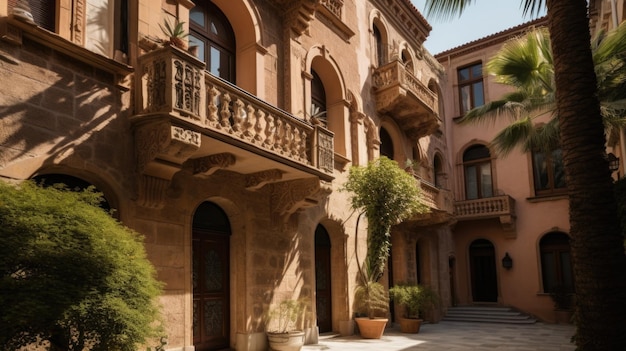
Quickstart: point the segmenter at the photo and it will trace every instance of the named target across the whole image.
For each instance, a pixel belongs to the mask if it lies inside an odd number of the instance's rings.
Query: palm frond
[[[504,156],[510,153],[517,146],[526,144],[531,136],[534,128],[532,118],[527,117],[513,122],[498,133],[492,141],[492,145],[496,152],[496,153]]]

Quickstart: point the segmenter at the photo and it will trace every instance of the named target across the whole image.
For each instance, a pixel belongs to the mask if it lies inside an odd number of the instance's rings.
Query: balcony
[[[507,195],[493,197],[469,200],[456,201],[454,205],[454,212],[455,218],[459,221],[498,218],[504,230],[508,232],[513,232],[513,238],[515,235],[515,200],[511,197]]]
[[[415,216],[407,221],[407,224],[411,225],[422,226],[446,223],[453,218],[453,200],[451,191],[440,188],[429,182],[422,179],[418,176],[415,176],[416,180],[420,186],[422,203],[429,207],[429,212]]]
[[[151,183],[156,182],[158,187],[166,187],[175,173],[183,170],[199,177],[206,177],[219,170],[231,171],[245,177],[247,189],[258,189],[266,184],[298,180],[331,181],[334,167],[333,133],[320,126],[315,126],[267,103],[229,83],[204,71],[204,64],[181,50],[168,46],[148,53],[140,57],[136,85],[136,113],[132,118],[137,148],[138,169]],[[161,207],[162,199],[147,199],[144,205],[150,207]],[[150,193],[157,193],[164,189],[151,189]]]
[[[373,78],[376,100],[376,108],[379,113],[390,115],[411,138],[416,139],[433,133],[440,127],[441,121],[437,115],[438,103],[436,95],[419,80],[397,59],[392,61],[374,70]]]

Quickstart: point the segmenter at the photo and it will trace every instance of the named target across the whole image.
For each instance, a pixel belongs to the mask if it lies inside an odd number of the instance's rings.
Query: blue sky
[[[433,28],[424,45],[429,52],[434,55],[449,49],[527,22],[537,18],[536,16],[523,15],[521,7],[522,0],[476,0],[468,7],[460,17],[442,19],[427,16],[424,8],[425,0],[411,0],[424,16]]]

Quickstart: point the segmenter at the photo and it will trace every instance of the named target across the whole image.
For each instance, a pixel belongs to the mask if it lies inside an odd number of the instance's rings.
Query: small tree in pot
[[[299,323],[303,320],[307,305],[306,300],[301,299],[297,300],[293,299],[286,299],[275,305],[269,310],[266,316],[266,333],[270,345],[270,349],[276,351],[299,351],[304,344],[305,332],[299,327]]]
[[[418,333],[421,325],[422,319],[419,318],[419,312],[425,308],[431,307],[438,303],[438,295],[431,289],[429,287],[417,284],[400,284],[392,287],[389,292],[390,292],[391,299],[404,309],[404,318],[400,318],[400,327],[402,332],[409,333]]]
[[[355,291],[355,304],[359,313],[359,306],[367,306],[360,311],[366,311],[370,318],[378,317],[382,314],[380,306],[384,303],[384,317],[388,312],[388,299],[386,293],[380,294],[385,288],[378,282],[384,273],[391,246],[391,226],[399,223],[415,214],[427,212],[427,208],[420,200],[420,190],[416,180],[409,174],[399,167],[397,163],[385,157],[369,162],[367,167],[352,167],[343,189],[351,193],[350,201],[353,209],[362,211],[360,215],[365,214],[368,220],[367,252],[364,270],[356,257],[359,270],[359,281],[360,285]],[[362,319],[356,319],[363,336]],[[385,322],[381,325],[384,331]]]

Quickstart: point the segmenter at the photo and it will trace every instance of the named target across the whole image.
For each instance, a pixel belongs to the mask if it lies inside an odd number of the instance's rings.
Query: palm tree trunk
[[[579,350],[626,350],[626,257],[624,253],[624,241],[618,221],[611,177],[606,158],[604,130],[597,95],[596,80],[590,47],[590,35],[586,0],[548,0],[548,25],[551,34],[557,92],[557,109],[560,127],[561,143],[569,197],[571,234],[577,305],[575,315],[577,329],[575,340]]]

